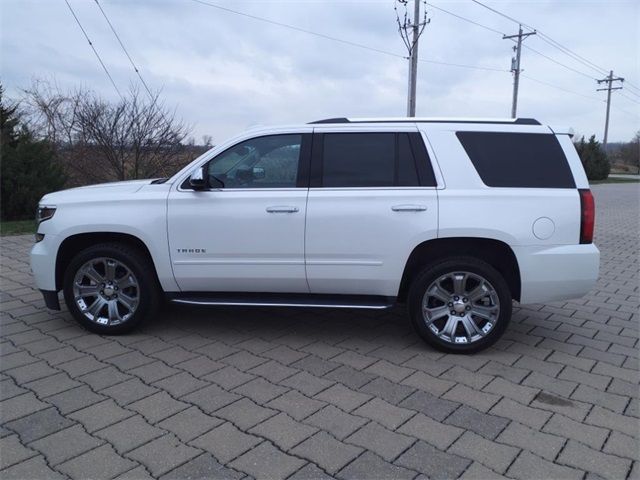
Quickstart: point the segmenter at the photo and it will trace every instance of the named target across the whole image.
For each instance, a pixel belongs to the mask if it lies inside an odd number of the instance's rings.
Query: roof
[[[530,125],[542,125],[536,119],[530,118],[502,119],[488,118],[489,119],[465,118],[442,118],[408,117],[352,118],[341,117],[325,119],[309,122],[311,124],[333,124],[356,123],[468,123],[491,124],[507,124]]]

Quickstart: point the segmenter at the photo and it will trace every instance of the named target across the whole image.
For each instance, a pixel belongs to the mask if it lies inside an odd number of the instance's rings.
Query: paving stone
[[[106,388],[100,391],[101,394],[111,397],[119,404],[125,406],[129,404],[158,392],[158,388],[151,387],[145,384],[135,377],[131,379]]]
[[[314,397],[320,400],[330,403],[347,412],[349,412],[362,405],[372,398],[372,396],[367,394],[355,391],[341,384],[335,384]]]
[[[366,425],[345,439],[346,442],[357,445],[374,452],[380,456],[386,461],[391,462],[414,443],[416,439],[405,435],[393,432],[374,422],[371,422]]]
[[[203,355],[199,355],[199,356],[174,365],[175,367],[186,371],[196,377],[201,377],[224,367],[225,365],[219,362],[213,360]]]
[[[470,460],[451,454],[443,452],[424,442],[418,441],[395,461],[396,464],[423,473],[431,478],[446,479],[458,478],[472,462]]]
[[[411,480],[416,476],[416,472],[391,464],[372,452],[366,451],[358,457],[339,472],[337,477],[341,479],[363,479],[370,478],[373,474],[377,480]]]
[[[498,395],[507,397],[524,405],[528,405],[533,400],[540,390],[536,388],[532,388],[516,384],[498,377],[485,386],[483,390]]]
[[[24,446],[16,435],[11,435],[0,439],[0,451],[3,453],[0,456],[0,470],[8,467],[14,464],[19,463],[27,459],[37,455],[38,452],[30,448]]]
[[[127,372],[142,379],[146,383],[151,383],[176,374],[180,372],[179,370],[168,366],[162,362],[158,361],[129,370]]]
[[[520,450],[517,448],[501,444],[484,438],[474,433],[466,431],[447,451],[474,460],[486,466],[499,473],[504,473],[518,454]]]
[[[210,453],[205,453],[196,457],[159,478],[163,480],[208,479],[217,480],[239,480],[245,476],[243,473],[238,472],[226,467],[218,462]]]
[[[152,363],[155,359],[154,359],[136,351],[132,351],[132,352],[112,357],[105,361],[115,366],[119,369],[124,371],[136,368],[146,364]]]
[[[259,405],[247,398],[241,398],[241,399],[216,411],[215,415],[231,422],[243,430],[247,430],[279,412],[275,410],[263,407]]]
[[[26,444],[44,437],[51,434],[72,426],[73,422],[59,414],[55,408],[50,408],[38,411],[10,422],[3,425],[19,435],[21,441]]]
[[[329,405],[305,419],[305,423],[309,424],[329,432],[338,439],[342,440],[349,435],[354,432],[368,421],[364,418],[346,413],[332,405]]]
[[[528,407],[510,399],[502,398],[490,411],[491,414],[511,419],[534,428],[537,429],[541,429],[552,415],[551,412],[546,411],[535,408]]]
[[[346,386],[353,389],[358,389],[375,378],[375,376],[369,373],[365,373],[348,366],[343,365],[326,374],[325,378],[341,383]]]
[[[77,380],[87,384],[94,390],[97,391],[119,384],[133,378],[132,376],[121,372],[112,366],[77,377]]]
[[[202,380],[196,378],[188,372],[182,372],[175,375],[163,379],[153,383],[152,386],[162,390],[165,390],[175,397],[181,397],[187,394],[203,388],[209,384]]]
[[[393,430],[415,415],[415,412],[402,408],[394,406],[383,400],[378,398],[374,398],[354,411],[354,414],[366,417],[375,421]]]
[[[475,390],[480,390],[492,380],[495,378],[491,375],[487,375],[479,372],[467,370],[466,368],[459,366],[455,366],[443,373],[440,377],[441,379],[463,384]]]
[[[376,358],[367,356],[356,352],[350,351],[344,351],[331,359],[332,361],[348,365],[358,370],[362,370],[376,362],[378,362]]]
[[[69,414],[68,417],[77,421],[83,425],[86,430],[90,433],[121,421],[134,415],[134,412],[119,407],[112,399],[108,399]]]
[[[415,370],[408,368],[399,366],[385,360],[378,360],[377,362],[367,367],[364,372],[383,377],[393,382],[398,383],[412,374]]]
[[[284,479],[288,477],[304,465],[305,461],[282,452],[268,442],[264,442],[255,448],[244,454],[230,463],[231,467],[249,474],[255,478]]]
[[[268,407],[274,408],[286,413],[297,420],[301,420],[309,416],[322,408],[327,404],[324,402],[312,399],[294,390],[291,390],[269,402],[265,405]]]
[[[260,355],[277,361],[283,364],[288,365],[307,356],[308,354],[294,350],[285,345],[280,345],[272,349],[264,352]]]
[[[625,478],[631,465],[631,461],[626,459],[600,452],[572,440],[569,440],[558,459],[560,463],[568,465],[598,474],[605,478]]]
[[[149,355],[160,360],[171,366],[195,358],[199,356],[199,354],[189,351],[179,346],[173,346],[174,347],[151,353]]]
[[[571,398],[586,403],[599,405],[615,412],[619,413],[623,413],[629,401],[628,397],[617,395],[599,390],[590,386],[581,384],[572,394]]]
[[[465,471],[460,477],[460,479],[469,480],[485,480],[489,479],[493,480],[498,479],[506,479],[507,477],[500,475],[478,462],[474,461]]]
[[[228,392],[215,385],[211,385],[191,393],[181,398],[185,401],[198,405],[201,409],[207,413],[211,413],[241,398],[239,395]]]
[[[483,412],[488,412],[501,398],[497,395],[478,391],[461,384],[457,384],[453,388],[443,395],[443,399],[464,404],[472,407]]]
[[[232,366],[225,366],[225,367],[215,371],[203,377],[204,380],[215,383],[225,389],[230,390],[246,383],[256,378],[255,375],[243,372]]]
[[[5,370],[5,373],[13,378],[17,384],[21,385],[30,382],[57,374],[60,371],[50,367],[45,361],[41,361],[26,365],[9,370]]]
[[[544,391],[564,397],[569,398],[572,392],[576,389],[578,384],[570,381],[562,380],[534,372],[526,378],[523,382],[524,385],[538,388]]]
[[[215,417],[203,413],[196,407],[191,407],[163,420],[157,424],[158,427],[169,431],[176,435],[182,442],[187,442],[197,437],[223,423],[223,421]]]
[[[472,431],[484,437],[492,440],[496,438],[502,430],[506,427],[509,422],[507,419],[493,415],[483,413],[465,406],[461,406],[446,419],[445,423],[459,427],[468,430]]]
[[[72,377],[74,378],[108,367],[108,364],[99,361],[89,355],[87,355],[68,362],[57,365],[56,367],[65,371]]]
[[[609,437],[603,450],[606,453],[624,457],[634,460],[636,460],[638,456],[638,452],[640,451],[638,438],[631,437],[615,431],[614,430]]]
[[[399,428],[397,432],[405,434],[422,440],[442,450],[446,450],[455,440],[461,436],[464,431],[463,429],[436,421],[420,413],[418,413]]]
[[[293,419],[284,413],[281,413],[259,424],[248,432],[256,435],[267,438],[283,450],[289,450],[304,440],[317,432],[317,428],[301,423]]]
[[[401,383],[424,391],[435,396],[440,396],[455,386],[455,383],[448,380],[440,379],[420,371],[418,371],[403,380]]]
[[[72,379],[64,372],[60,373],[43,378],[25,384],[25,386],[36,393],[41,398],[51,396],[82,385],[80,382]]]
[[[94,435],[108,441],[121,454],[132,450],[166,433],[164,431],[151,425],[141,416],[136,415],[127,419],[95,432]]]
[[[127,453],[127,456],[141,463],[150,471],[153,476],[157,477],[162,475],[193,458],[201,454],[201,451],[183,443],[176,437],[171,434],[167,434],[135,449]]]
[[[582,479],[584,475],[584,471],[552,463],[541,458],[529,452],[523,451],[516,459],[507,472],[510,477],[520,479],[530,479],[533,471],[538,478],[559,479],[573,479],[578,480]]]
[[[426,392],[418,391],[408,397],[400,403],[401,407],[421,412],[439,421],[443,421],[447,417],[461,405],[459,403],[439,398],[432,395]]]
[[[317,464],[328,473],[333,475],[358,456],[362,452],[361,448],[346,444],[339,441],[324,432],[318,432],[317,434],[309,438],[291,450],[294,455],[303,457]]]
[[[65,415],[88,406],[102,401],[106,399],[105,395],[98,394],[92,391],[88,386],[82,385],[82,386],[74,388],[46,398],[48,403],[55,405],[62,414]]]
[[[262,404],[266,403],[275,398],[285,393],[288,389],[279,385],[273,384],[262,378],[257,378],[234,389],[233,392],[250,398],[256,402]]]
[[[636,436],[638,431],[637,426],[637,420],[631,417],[627,417],[610,411],[596,405],[590,412],[585,421],[589,424],[614,430],[624,433],[630,436]]]
[[[294,388],[304,394],[311,397],[326,389],[335,383],[335,382],[314,376],[308,373],[303,371],[292,376],[279,383],[286,387]]]
[[[243,432],[228,422],[221,425],[190,442],[190,444],[194,446],[210,452],[219,461],[225,464],[264,441],[260,438]]]
[[[403,400],[416,391],[414,388],[408,386],[400,385],[383,378],[378,377],[361,387],[360,391],[383,399],[393,404],[398,404]]]
[[[62,480],[67,478],[49,467],[46,462],[43,456],[39,455],[14,465],[13,466],[3,470],[1,473],[3,480],[23,480],[31,478],[35,479]]]
[[[53,466],[75,457],[102,444],[102,441],[86,433],[81,426],[75,425],[52,434],[36,441],[30,443],[30,447],[39,451],[45,455],[49,464]]]
[[[139,401],[129,404],[127,408],[134,410],[142,415],[151,423],[156,423],[176,413],[189,407],[189,404],[173,399],[170,395],[165,392],[158,392]]]
[[[591,409],[591,405],[572,399],[568,399],[555,395],[544,392],[540,392],[531,403],[530,406],[535,408],[558,413],[578,421],[583,421]]]
[[[328,475],[313,463],[307,463],[305,466],[293,474],[288,480],[332,480],[336,478]]]
[[[530,371],[523,369],[505,365],[494,361],[490,361],[479,370],[480,373],[494,376],[502,378],[516,384],[520,383],[526,376],[530,374]]]
[[[15,383],[13,379],[6,379],[0,383],[0,400],[4,401],[5,400],[28,392],[28,390],[19,386]]]
[[[297,369],[306,371],[313,375],[320,377],[338,368],[341,365],[332,361],[328,361],[322,358],[313,355],[309,355],[291,364],[291,366]]]
[[[2,402],[2,422],[8,422],[44,409],[50,407],[50,405],[39,400],[36,397],[33,393],[30,392],[15,396]]]
[[[278,383],[291,376],[299,372],[299,370],[285,366],[275,361],[269,361],[249,370],[249,373],[260,376],[273,383]]]
[[[57,469],[73,478],[112,478],[134,468],[137,464],[117,454],[110,445],[104,445],[99,447],[58,465]]]
[[[512,422],[501,433],[497,438],[498,442],[518,447],[527,450],[548,460],[553,461],[565,443],[565,439],[559,436],[543,433],[516,422]]]

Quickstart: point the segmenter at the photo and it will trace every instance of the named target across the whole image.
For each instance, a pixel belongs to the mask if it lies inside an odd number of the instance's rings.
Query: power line
[[[554,84],[543,81],[525,74],[522,74],[521,76],[537,83],[563,91],[586,99],[593,100],[604,103],[604,101],[596,97],[586,95],[558,86]]]
[[[549,36],[537,29],[508,15],[477,0],[471,0],[471,1],[484,8],[511,21],[522,25],[531,30],[536,30],[541,39],[550,45],[558,49],[573,59],[598,72],[598,74],[603,74],[607,72],[605,69],[567,48]]]
[[[114,80],[89,37],[87,33],[83,27],[76,14],[70,4],[68,0],[65,0],[65,2],[70,11],[92,49],[103,69],[117,93],[120,98],[124,99],[117,86]]]
[[[359,43],[346,40],[306,29],[289,24],[235,10],[202,0],[190,0],[193,2],[233,14],[243,16],[254,20],[289,29],[328,40],[337,42],[361,49],[367,50],[397,58],[408,59],[406,56]],[[419,62],[448,66],[481,70],[506,72],[507,70],[500,69],[493,67],[459,64],[419,58]]]
[[[154,100],[154,96],[151,91],[147,84],[143,78],[138,68],[131,57],[126,48],[120,37],[100,4],[98,0],[94,0],[108,24],[110,28],[128,59],[141,82],[144,87],[152,100]]]
[[[450,11],[432,4],[426,3],[430,7],[469,23],[494,33],[504,36],[505,34],[498,30],[483,24],[462,16]],[[581,71],[567,65],[529,46],[523,44],[523,47],[542,57],[546,58],[548,60],[569,70],[579,74],[591,80],[595,79],[594,77]]]

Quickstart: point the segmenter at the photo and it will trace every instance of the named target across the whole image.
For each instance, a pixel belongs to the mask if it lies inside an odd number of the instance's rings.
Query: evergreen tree
[[[599,142],[597,142],[593,134],[586,143],[583,136],[578,144],[576,144],[576,148],[586,173],[589,180],[603,180],[608,177],[610,170],[610,163],[606,155]]]
[[[35,212],[38,202],[43,195],[49,192],[61,189],[65,182],[65,177],[59,165],[55,162],[54,153],[48,142],[43,140],[37,140],[24,125],[20,126],[20,120],[16,105],[8,106],[4,104],[3,90],[0,84],[0,216],[2,220],[16,220],[34,218]]]

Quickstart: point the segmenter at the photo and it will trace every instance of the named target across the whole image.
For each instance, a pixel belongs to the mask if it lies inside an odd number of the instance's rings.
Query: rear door
[[[319,127],[314,130],[310,187],[307,205],[305,244],[305,258],[307,279],[311,293],[344,294],[361,294],[393,296],[397,294],[405,263],[413,248],[423,241],[436,238],[438,219],[436,182],[423,141],[415,126],[390,127],[345,126]]]

